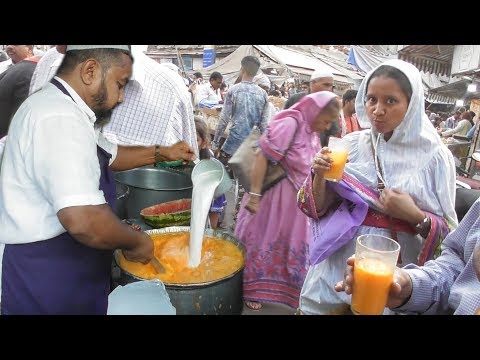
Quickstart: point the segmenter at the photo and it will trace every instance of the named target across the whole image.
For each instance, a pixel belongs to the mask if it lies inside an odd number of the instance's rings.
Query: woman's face
[[[409,103],[408,98],[397,82],[397,81],[391,78],[380,76],[371,79],[368,86],[365,106],[368,117],[375,130],[379,133],[387,134],[392,132],[403,120],[407,111]]]
[[[332,123],[332,122],[337,120],[339,116],[339,109],[331,106],[324,109],[322,110],[313,121],[311,126],[313,131],[322,132],[329,129]]]

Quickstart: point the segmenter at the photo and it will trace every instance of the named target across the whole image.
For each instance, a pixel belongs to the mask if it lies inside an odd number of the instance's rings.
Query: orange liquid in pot
[[[179,233],[157,234],[150,235],[154,242],[154,251],[155,255],[165,268],[167,272],[159,275],[151,264],[143,264],[126,260],[121,252],[119,258],[119,266],[126,271],[138,277],[145,279],[159,279],[165,283],[170,284],[190,284],[206,282],[217,280],[227,276],[235,272],[242,267],[244,263],[244,259],[242,251],[234,244],[229,241],[221,239],[209,237],[204,237],[202,246],[201,261],[199,266],[195,268],[188,268],[188,260],[189,232],[177,232]]]

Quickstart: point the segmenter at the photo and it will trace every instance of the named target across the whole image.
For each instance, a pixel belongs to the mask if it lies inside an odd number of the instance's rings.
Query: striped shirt
[[[480,306],[480,282],[475,273],[472,258],[474,248],[480,245],[480,200],[477,200],[463,219],[458,228],[449,234],[443,242],[441,255],[435,260],[429,261],[422,268],[415,265],[408,265],[403,269],[406,269],[413,282],[413,291],[409,301],[401,307],[394,309],[396,311],[432,314],[454,313],[460,315],[472,315]]]
[[[180,141],[186,141],[194,150],[198,154],[193,108],[188,90],[180,76],[142,53],[134,55],[133,75],[132,80],[128,82],[125,88],[125,100],[115,108],[109,122],[103,127],[102,131],[106,138],[112,142],[123,145],[141,145],[148,146],[158,144],[164,146],[170,146]]]

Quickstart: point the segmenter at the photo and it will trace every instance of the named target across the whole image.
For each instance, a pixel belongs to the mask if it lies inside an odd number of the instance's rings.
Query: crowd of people
[[[220,72],[211,73],[207,82],[198,71],[188,80],[176,65],[157,63],[137,48],[127,45],[56,45],[40,57],[33,55],[31,45],[9,45],[6,50],[12,62],[0,75],[0,139],[2,161],[0,175],[0,241],[4,246],[1,281],[1,314],[106,314],[112,251],[121,248],[128,260],[146,263],[154,256],[152,239],[122,223],[111,210],[115,194],[113,172],[169,160],[217,157],[225,166],[255,127],[262,133],[252,170],[250,190],[242,195],[234,229],[235,236],[246,246],[246,261],[243,273],[243,299],[248,308],[259,311],[264,303],[281,303],[303,314],[349,314],[353,280],[355,240],[361,234],[381,234],[395,239],[401,246],[397,272],[385,313],[437,313],[474,314],[480,307],[480,246],[478,238],[480,207],[478,200],[459,224],[455,208],[455,165],[453,156],[442,141],[442,137],[473,134],[475,113],[462,108],[448,119],[426,110],[421,76],[416,67],[402,60],[389,60],[367,73],[358,90],[347,90],[340,96],[334,93],[335,74],[320,68],[296,88],[294,83],[273,84],[261,70],[260,59],[251,55],[243,57],[236,83],[227,87]],[[341,182],[326,181],[323,174],[332,167],[328,138],[340,137],[350,153]],[[213,199],[209,216],[212,227],[225,227],[226,196]],[[287,175],[267,191],[261,190],[269,164],[280,164]],[[213,130],[202,113],[207,108],[218,117]],[[28,226],[33,217],[37,227]]]

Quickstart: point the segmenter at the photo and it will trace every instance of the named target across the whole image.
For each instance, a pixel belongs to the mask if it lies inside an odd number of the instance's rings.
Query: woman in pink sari
[[[261,309],[261,302],[281,303],[297,309],[300,291],[308,268],[308,241],[310,237],[310,229],[307,218],[296,206],[296,195],[305,178],[308,174],[313,157],[321,148],[318,133],[329,128],[331,123],[338,118],[340,106],[333,92],[323,91],[306,96],[294,106],[277,114],[269,124],[267,129],[260,139],[260,149],[255,162],[251,182],[251,191],[243,197],[234,234],[243,242],[247,249],[246,264],[244,271],[244,299],[247,306],[254,310]],[[269,161],[281,164],[288,176],[263,194],[260,193]]]

